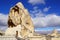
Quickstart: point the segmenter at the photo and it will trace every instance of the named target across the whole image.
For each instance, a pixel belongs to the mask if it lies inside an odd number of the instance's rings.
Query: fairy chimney
[[[32,33],[34,32],[34,27],[30,16],[28,10],[24,8],[23,4],[20,2],[19,1],[16,5],[11,8],[9,13],[8,20],[8,28],[18,27],[17,26],[17,25],[21,25],[22,29],[21,34],[23,36],[29,35],[29,32]],[[27,32],[27,30],[28,30],[28,31]]]

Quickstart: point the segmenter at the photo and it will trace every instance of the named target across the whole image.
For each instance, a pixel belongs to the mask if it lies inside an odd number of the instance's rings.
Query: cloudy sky
[[[54,29],[55,28],[58,30],[60,30],[60,0],[0,0],[0,28],[1,30],[5,30],[7,27],[7,21],[10,8],[16,4],[16,3],[21,2],[22,2],[25,8],[28,9],[29,12],[31,16],[31,18],[34,24],[36,32],[37,31],[50,31]]]

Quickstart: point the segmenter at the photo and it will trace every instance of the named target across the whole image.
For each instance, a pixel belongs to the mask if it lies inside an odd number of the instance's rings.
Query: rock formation
[[[16,34],[16,31],[20,32],[18,33],[19,35],[21,35],[22,37],[26,37],[31,34],[32,35],[34,33],[34,27],[28,11],[27,11],[27,9],[25,9],[21,2],[17,3],[14,7],[11,8],[10,10],[10,12],[8,17],[8,29],[7,29],[5,34],[11,35],[11,33],[14,35],[14,32]],[[15,29],[18,29],[17,26],[20,25],[20,29],[21,31]],[[9,34],[10,31],[10,34]],[[20,33],[20,34],[19,33]]]
[[[58,37],[58,32],[55,28],[52,33],[50,35],[54,37]]]

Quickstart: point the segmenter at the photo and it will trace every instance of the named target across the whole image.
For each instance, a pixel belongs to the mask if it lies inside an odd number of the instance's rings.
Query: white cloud
[[[59,16],[54,13],[50,13],[52,14],[45,15],[42,10],[41,11],[38,7],[34,7],[33,10],[30,11],[31,15],[32,15],[32,19],[35,26],[36,27],[51,27],[49,26],[53,27],[60,26],[60,16]],[[48,9],[48,11],[50,7],[49,6],[46,10]]]
[[[0,13],[0,28],[1,30],[5,30],[5,29],[7,26],[8,15],[7,15]]]
[[[32,18],[33,22],[36,28],[37,27],[53,27],[60,26],[60,16],[58,16],[54,14],[53,15],[51,14],[52,15],[47,15],[44,17],[40,17],[36,16],[35,18]],[[39,13],[39,15],[40,15],[40,14]]]
[[[37,4],[45,4],[45,0],[29,0],[28,2],[34,5]]]
[[[58,31],[60,31],[60,29],[55,29]]]
[[[5,26],[0,26],[0,30],[7,31],[5,30],[9,27]]]
[[[45,12],[48,12],[51,7],[46,7],[42,10]]]
[[[38,16],[39,17],[45,16],[45,14],[43,14],[43,13],[38,7],[34,7],[33,10],[30,10],[31,16],[34,17]]]

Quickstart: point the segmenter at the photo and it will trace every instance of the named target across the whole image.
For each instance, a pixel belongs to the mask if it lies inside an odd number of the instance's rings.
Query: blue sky
[[[1,13],[5,13],[8,14],[10,8],[16,4],[16,3],[21,2],[22,2],[26,9],[27,8],[29,10],[33,10],[34,5],[35,6],[39,6],[37,7],[41,9],[41,10],[45,8],[46,7],[51,7],[47,13],[44,14],[49,14],[53,12],[56,13],[58,14],[56,15],[60,15],[60,7],[59,9],[60,5],[60,0],[44,0],[45,2],[45,4],[42,3],[33,5],[32,6],[33,2],[32,4],[28,2],[30,0],[8,0],[10,1],[6,0],[1,0],[0,3],[1,7],[0,5],[0,11]],[[4,11],[5,12],[3,12],[3,11]]]
[[[35,27],[38,27],[34,29],[39,30],[53,30],[53,28],[59,29],[60,27],[60,0],[0,0],[0,27],[1,29],[5,29],[5,28],[7,25],[6,21],[7,23],[7,17],[9,13],[10,8],[14,6],[16,3],[21,2],[22,2],[22,3],[27,10],[28,8],[28,10],[30,14]]]

